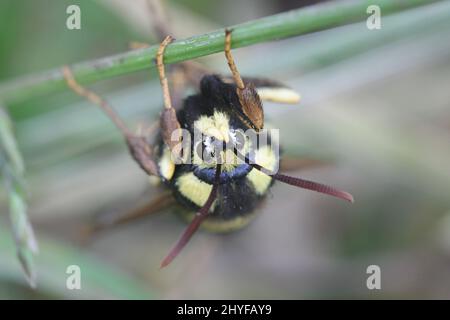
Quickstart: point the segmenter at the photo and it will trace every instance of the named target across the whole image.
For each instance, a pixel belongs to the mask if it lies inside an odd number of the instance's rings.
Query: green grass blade
[[[442,0],[373,0],[369,1],[355,0],[343,0],[325,3],[290,11],[229,27],[234,30],[233,37],[233,47],[237,48],[251,45],[310,33],[348,24],[353,22],[366,20],[368,16],[366,10],[369,5],[379,5],[383,16],[411,8],[436,2]],[[90,83],[137,71],[155,67],[154,59],[159,45],[155,45],[145,49],[135,50],[116,55],[74,65],[73,69],[75,76],[80,83]],[[8,104],[26,100],[39,95],[52,93],[62,90],[66,87],[60,68],[43,73],[14,80],[0,85],[0,100]],[[170,64],[200,57],[223,51],[224,43],[224,28],[212,32],[176,41],[167,47],[165,54],[165,63]]]

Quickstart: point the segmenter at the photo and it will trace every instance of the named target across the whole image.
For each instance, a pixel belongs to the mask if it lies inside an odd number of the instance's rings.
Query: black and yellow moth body
[[[164,69],[163,56],[165,47],[174,39],[170,36],[165,37],[157,50],[156,62],[163,91],[164,107],[159,118],[159,131],[153,144],[148,134],[133,134],[109,104],[101,97],[77,83],[69,67],[64,67],[63,72],[67,85],[75,92],[102,108],[111,119],[124,136],[131,155],[143,170],[152,178],[161,182],[172,194],[166,193],[151,203],[156,207],[154,212],[171,205],[175,199],[180,210],[176,210],[184,217],[188,225],[177,242],[161,263],[161,267],[167,266],[182,250],[199,227],[215,232],[229,232],[246,226],[255,215],[257,207],[263,202],[275,180],[300,188],[311,190],[353,202],[353,196],[347,192],[319,183],[278,173],[279,156],[278,131],[265,130],[265,120],[262,101],[271,101],[285,103],[298,103],[301,97],[294,91],[273,80],[241,77],[231,55],[231,30],[226,29],[225,34],[225,54],[232,76],[207,75],[201,70],[184,64],[185,79],[177,82],[179,90],[185,80],[197,84],[199,73],[203,75],[200,84],[199,92],[182,100],[178,94],[176,104],[172,104],[168,81]],[[143,207],[112,223],[115,224],[140,215],[148,207]]]
[[[234,139],[233,132],[239,130],[246,131],[249,127],[242,118],[241,106],[236,91],[236,85],[232,83],[226,83],[217,75],[207,75],[201,80],[199,93],[190,96],[185,99],[182,107],[176,114],[182,128],[188,130],[193,137],[195,131],[199,130],[208,140],[229,142],[230,137]],[[202,228],[215,232],[229,232],[243,227],[249,223],[254,216],[255,209],[261,204],[273,182],[273,178],[257,170],[247,163],[223,164],[217,196],[210,210],[209,215],[202,224]],[[176,200],[182,208],[181,214],[188,221],[192,220],[195,214],[205,203],[212,189],[215,172],[215,165],[206,165],[198,159],[198,150],[194,140],[191,144],[192,163],[186,164],[173,164],[169,150],[161,140],[159,144],[159,159],[158,163],[160,174],[166,186],[171,189]],[[254,154],[255,162],[272,170],[277,164],[277,154],[268,144],[263,146],[255,145],[248,146],[247,155],[251,150]]]

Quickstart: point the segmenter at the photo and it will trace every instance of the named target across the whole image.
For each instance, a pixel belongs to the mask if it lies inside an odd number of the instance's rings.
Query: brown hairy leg
[[[64,77],[69,88],[79,95],[85,98],[102,109],[121,132],[125,139],[129,148],[131,154],[144,171],[148,174],[158,176],[158,172],[157,167],[153,159],[152,151],[151,147],[148,143],[146,137],[138,136],[132,133],[107,101],[92,91],[80,85],[75,79],[71,70],[68,66],[64,66],[62,70]]]
[[[257,132],[264,127],[264,114],[262,104],[254,85],[251,83],[244,84],[244,83],[237,68],[231,53],[231,38],[232,30],[226,29],[225,32],[225,55],[235,83],[237,87],[236,92],[242,109],[237,108],[233,109],[237,117],[248,127],[253,129]]]
[[[130,209],[117,215],[108,214],[99,216],[94,223],[85,227],[82,232],[82,241],[85,243],[90,241],[95,237],[106,231],[111,230],[122,225],[160,212],[170,207],[176,203],[175,200],[170,192],[163,192],[142,205]]]
[[[244,83],[237,68],[232,55],[231,52],[231,37],[232,31],[227,29],[225,32],[225,55],[234,80],[236,84],[239,89],[243,90],[245,87]]]
[[[170,95],[168,80],[165,74],[165,69],[163,61],[165,48],[174,40],[171,36],[167,36],[160,45],[157,53],[156,60],[158,72],[163,94],[164,107],[160,117],[160,123],[162,136],[163,140],[175,156],[179,155],[180,150],[176,149],[181,147],[180,143],[182,135],[181,134],[181,128],[176,115],[176,111],[173,107]]]

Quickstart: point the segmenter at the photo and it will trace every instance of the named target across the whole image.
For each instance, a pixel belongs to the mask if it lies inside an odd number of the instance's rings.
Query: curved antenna
[[[336,189],[330,186],[312,181],[290,176],[277,173],[272,174],[265,168],[257,164],[249,164],[254,168],[272,177],[277,180],[287,184],[301,188],[306,189],[333,196],[353,203],[354,199],[352,195],[348,192]]]
[[[201,224],[207,217],[210,209],[213,203],[216,198],[220,180],[221,168],[221,164],[218,164],[216,167],[215,177],[213,187],[211,191],[207,200],[203,206],[197,213],[194,218],[191,222],[187,227],[179,239],[166,256],[161,263],[160,268],[164,268],[165,267],[172,262],[175,257],[179,254],[189,241],[193,235],[197,230]]]
[[[234,152],[237,157],[241,160],[250,165],[254,168],[271,177],[281,182],[294,186],[301,188],[306,189],[333,196],[353,203],[354,199],[352,195],[345,191],[339,190],[327,185],[295,177],[277,173],[273,173],[268,169],[258,164],[252,162],[245,156],[240,153],[234,147]]]

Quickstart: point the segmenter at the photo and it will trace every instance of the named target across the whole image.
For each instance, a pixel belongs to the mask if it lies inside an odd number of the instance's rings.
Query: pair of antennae
[[[216,199],[219,186],[221,170],[221,166],[219,163],[216,167],[214,183],[208,198],[205,203],[195,216],[176,243],[163,260],[161,264],[161,269],[171,263],[186,245],[192,236],[198,229],[202,222],[207,218],[210,209]],[[76,82],[70,69],[66,66],[62,70],[68,86],[78,94],[86,98],[93,103],[101,107],[127,139],[129,144],[137,138],[130,131],[125,124],[106,101],[93,92],[83,87]],[[248,158],[237,153],[238,157],[248,163],[254,168],[282,182],[298,187],[311,190],[330,195],[352,202],[353,198],[351,194],[333,188],[322,184],[277,173],[272,173],[267,169],[255,163],[250,163]],[[164,48],[173,40],[169,35],[161,44],[157,56],[157,65],[160,76],[160,81],[163,89],[164,105],[163,113],[161,117],[161,123],[163,131],[171,132],[170,128],[179,127],[174,108],[172,107],[167,79],[164,72],[163,58]],[[239,90],[245,89],[245,85],[238,71],[231,53],[231,31],[226,29],[225,44],[225,54],[235,82]],[[139,153],[133,152],[135,158],[148,174],[154,174],[157,172],[154,166],[153,160],[148,158],[151,154],[147,147],[140,144],[135,146],[133,143],[129,148],[138,149]]]

